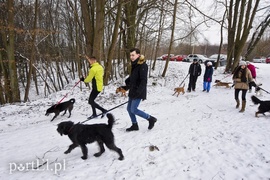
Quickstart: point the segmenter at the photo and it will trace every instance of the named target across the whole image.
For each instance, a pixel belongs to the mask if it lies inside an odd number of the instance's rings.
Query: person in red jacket
[[[255,80],[256,78],[256,69],[254,65],[253,65],[248,61],[246,61],[247,67],[250,71],[253,79]],[[249,92],[250,94],[252,90],[252,86],[250,82],[249,84]]]

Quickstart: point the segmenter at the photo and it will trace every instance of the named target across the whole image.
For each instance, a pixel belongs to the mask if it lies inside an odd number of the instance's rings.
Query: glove
[[[128,89],[128,87],[126,86],[120,86],[121,88],[127,91]]]
[[[209,78],[207,78],[207,82],[210,82],[211,79]]]
[[[82,77],[81,76],[80,81],[84,81],[85,79],[86,78]]]
[[[257,87],[256,83],[253,81],[249,83],[252,85],[250,86]]]

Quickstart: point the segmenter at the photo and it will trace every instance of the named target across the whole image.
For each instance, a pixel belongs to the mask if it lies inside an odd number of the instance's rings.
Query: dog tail
[[[260,104],[261,102],[261,100],[257,98],[257,97],[253,95],[251,98],[253,103],[256,104]]]
[[[75,99],[73,98],[69,100],[70,102],[74,104],[75,103]]]
[[[111,130],[115,121],[114,118],[114,116],[110,113],[109,113],[107,114],[108,122],[108,126]]]

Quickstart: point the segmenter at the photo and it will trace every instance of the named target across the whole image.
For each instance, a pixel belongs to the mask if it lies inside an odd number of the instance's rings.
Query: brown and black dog
[[[66,154],[70,153],[73,149],[79,146],[81,147],[82,152],[83,156],[81,158],[85,160],[86,159],[88,158],[88,150],[86,146],[86,144],[90,143],[97,142],[99,146],[99,152],[95,153],[94,156],[97,157],[101,156],[105,151],[104,144],[110,149],[118,153],[119,155],[119,160],[123,160],[124,158],[123,153],[122,155],[122,150],[115,145],[114,140],[114,135],[112,131],[112,129],[114,122],[114,118],[112,114],[108,113],[107,116],[108,120],[108,124],[103,124],[105,123],[87,125],[81,124],[80,123],[74,124],[73,122],[69,121],[59,123],[58,126],[57,130],[60,135],[68,135],[68,136],[72,142],[72,143],[69,147],[64,153]]]
[[[174,88],[174,92],[175,91],[173,95],[175,95],[177,92],[177,98],[182,91],[182,94],[185,94],[185,89],[184,91],[185,84],[181,87]]]
[[[126,94],[127,90],[123,89],[125,88],[119,87],[116,89],[116,94],[119,93],[121,93],[121,96],[125,96],[126,98]]]
[[[54,113],[56,115],[52,118],[51,122],[52,121],[61,113],[59,112],[66,111],[62,114],[65,115],[67,110],[69,111],[69,115],[68,118],[71,116],[71,112],[73,108],[73,104],[75,103],[75,99],[73,98],[69,100],[59,104],[56,104],[47,109],[46,114],[44,115],[48,116],[50,113]]]
[[[222,82],[219,80],[215,80],[215,83],[217,83],[212,86],[217,86],[215,87],[220,86],[225,86],[226,88],[230,88],[230,85],[228,85],[233,83],[229,82]]]

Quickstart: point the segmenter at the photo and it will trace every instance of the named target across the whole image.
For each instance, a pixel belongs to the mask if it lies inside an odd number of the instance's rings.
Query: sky
[[[139,131],[129,133],[124,130],[132,125],[125,105],[111,111],[115,118],[113,129],[116,145],[121,148],[125,157],[124,161],[119,161],[116,153],[106,149],[105,153],[97,158],[92,155],[98,151],[97,143],[87,144],[89,155],[87,160],[81,160],[82,153],[79,147],[68,154],[64,154],[71,142],[67,136],[60,136],[56,130],[58,123],[65,121],[82,122],[92,113],[87,101],[90,91],[82,83],[82,90],[78,87],[71,89],[78,80],[74,80],[63,90],[52,94],[46,97],[34,95],[34,87],[30,98],[31,102],[8,104],[0,107],[0,148],[1,152],[0,171],[0,179],[24,180],[35,179],[50,179],[72,180],[77,179],[114,180],[139,180],[190,179],[194,180],[205,179],[219,180],[254,179],[270,179],[270,173],[270,118],[270,112],[264,116],[255,117],[258,105],[252,104],[250,96],[256,95],[254,91],[247,94],[247,105],[245,113],[239,113],[239,109],[235,109],[234,88],[212,87],[209,93],[202,92],[202,76],[198,77],[196,91],[177,96],[172,96],[175,87],[179,86],[187,74],[190,63],[184,62],[170,62],[166,76],[160,77],[166,62],[158,60],[156,70],[152,72],[148,82],[147,100],[141,102],[139,108],[157,118],[157,122],[152,130],[148,130],[148,121],[138,117]],[[116,87],[123,85],[124,77],[110,83],[97,98],[97,102],[108,109],[127,101],[127,98],[115,93]],[[64,101],[75,98],[75,102],[71,117],[59,115],[52,123],[53,113],[46,117],[44,111],[54,104],[68,94]],[[257,83],[262,83],[262,88],[269,91],[270,87],[269,81],[270,77],[269,70],[270,64],[254,64],[257,68]],[[220,67],[214,71],[213,80],[217,79],[226,82],[232,82],[230,75],[223,74],[224,67]],[[98,118],[87,122],[84,124],[108,123],[106,118]],[[258,98],[264,100],[270,100],[270,94],[263,92]],[[188,78],[182,85],[188,86]],[[150,147],[156,147],[153,152]],[[205,68],[202,65],[203,73]]]
[[[220,31],[220,25],[213,21],[202,24],[199,28],[198,32],[199,30],[198,40],[200,43],[204,43],[209,42],[209,44],[214,44],[219,45],[221,36]],[[197,6],[201,12],[211,17],[220,21],[222,18],[224,11],[224,6],[219,3],[217,7],[215,5],[217,1],[215,0],[204,1],[198,0],[200,1],[196,1],[197,5]],[[268,13],[269,15],[269,2],[265,0],[261,0],[255,17],[253,23],[253,27],[255,28],[251,28],[251,29],[249,37],[251,38],[252,34],[256,29],[256,28],[265,18]],[[227,30],[225,27],[223,30],[223,43],[227,43]],[[206,19],[205,18],[199,15],[195,16],[194,22],[195,21],[201,22]],[[226,27],[227,22],[226,18],[224,26]],[[269,32],[266,30],[265,35]],[[199,12],[196,13],[199,14]]]

